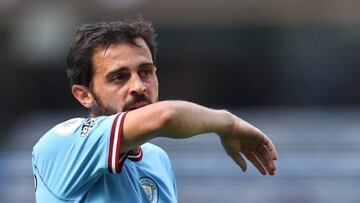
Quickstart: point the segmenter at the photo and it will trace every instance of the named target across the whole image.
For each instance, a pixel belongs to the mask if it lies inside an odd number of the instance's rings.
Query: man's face
[[[157,101],[158,97],[158,82],[156,74],[156,68],[152,59],[151,53],[145,41],[141,38],[136,38],[135,42],[138,46],[126,42],[114,44],[107,48],[100,48],[95,50],[92,56],[93,69],[94,73],[92,81],[90,85],[90,91],[94,101],[91,111],[94,116],[116,114],[114,113],[136,109]]]

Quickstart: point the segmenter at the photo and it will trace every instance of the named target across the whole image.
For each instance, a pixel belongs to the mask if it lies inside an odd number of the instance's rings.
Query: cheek
[[[106,106],[115,107],[121,106],[123,102],[124,98],[124,96],[123,91],[119,90],[116,88],[109,88],[105,89],[102,89],[100,93],[102,96],[102,101]]]
[[[148,92],[152,95],[149,96],[154,100],[152,101],[156,101],[158,97],[158,85],[159,87],[158,83],[157,78],[152,84],[151,82],[151,86],[149,88],[150,91]]]
[[[114,104],[116,104],[118,106],[122,106],[126,101],[127,97],[127,93],[126,91],[122,89],[118,89],[118,90],[113,92],[110,96],[110,98]]]
[[[119,102],[124,98],[124,94],[123,91],[119,90],[115,90],[109,93],[109,99],[118,101]]]

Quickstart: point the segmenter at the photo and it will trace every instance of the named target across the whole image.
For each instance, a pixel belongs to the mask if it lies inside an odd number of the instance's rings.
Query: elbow
[[[162,124],[162,126],[166,128],[170,126],[175,122],[176,118],[176,110],[170,105],[165,105],[160,115],[160,119]]]
[[[161,126],[158,126],[160,130],[160,133],[164,135],[162,136],[167,136],[170,134],[172,134],[172,129],[174,129],[174,125],[176,122],[176,118],[177,118],[176,114],[177,114],[175,109],[176,108],[171,105],[164,105],[158,110],[160,110],[158,116],[159,122],[157,123]]]

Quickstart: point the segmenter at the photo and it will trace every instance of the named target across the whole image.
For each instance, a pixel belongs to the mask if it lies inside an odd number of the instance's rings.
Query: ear
[[[88,89],[88,88],[82,85],[75,84],[73,85],[72,86],[72,93],[77,100],[85,107],[87,108],[91,108],[93,105],[93,98],[91,93]]]

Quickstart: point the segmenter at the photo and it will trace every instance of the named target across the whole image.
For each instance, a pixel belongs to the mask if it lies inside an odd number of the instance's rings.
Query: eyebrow
[[[138,69],[142,69],[141,68],[150,66],[154,68],[155,69],[156,68],[155,64],[154,64],[150,62],[143,62],[145,63],[141,63],[138,67]]]
[[[109,72],[110,73],[107,73],[105,77],[109,80],[110,79],[115,75],[130,69],[130,68],[126,66],[122,66],[114,70]],[[154,64],[150,62],[144,62],[140,64],[137,68],[138,69],[140,69],[147,66],[153,66],[151,67],[156,68]]]

